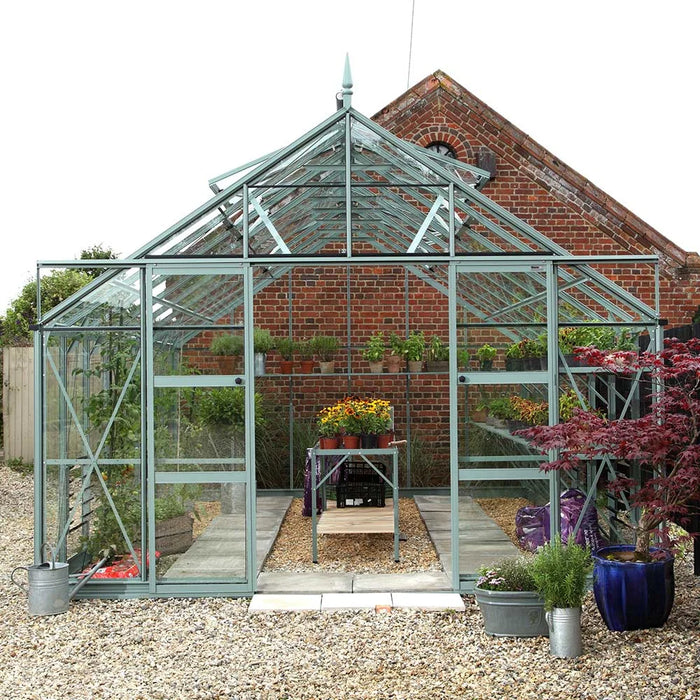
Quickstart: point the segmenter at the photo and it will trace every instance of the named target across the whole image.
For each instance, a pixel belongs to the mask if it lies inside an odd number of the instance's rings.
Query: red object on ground
[[[131,555],[124,555],[115,558],[112,564],[101,568],[91,577],[94,579],[133,578],[139,576],[139,568]],[[82,573],[88,573],[91,567],[87,567]],[[136,555],[140,558],[140,550],[135,550]],[[160,552],[156,551],[156,560],[160,557]]]

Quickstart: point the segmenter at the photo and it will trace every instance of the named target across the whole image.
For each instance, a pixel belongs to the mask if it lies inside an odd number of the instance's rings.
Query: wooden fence
[[[2,349],[3,355],[3,442],[5,460],[21,458],[24,462],[32,463],[34,451],[34,358],[33,347],[6,347]]]

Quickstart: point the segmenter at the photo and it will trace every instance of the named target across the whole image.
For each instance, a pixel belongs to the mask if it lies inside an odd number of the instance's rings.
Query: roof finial
[[[343,108],[351,107],[351,101],[353,92],[351,88],[353,87],[352,78],[350,69],[349,54],[346,53],[346,55],[342,86],[343,88],[342,92]]]

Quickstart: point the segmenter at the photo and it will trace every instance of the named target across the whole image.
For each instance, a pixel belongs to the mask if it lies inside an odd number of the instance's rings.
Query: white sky
[[[335,94],[340,90],[345,53],[349,51],[354,82],[354,106],[369,117],[406,90],[412,0],[317,0],[237,2],[126,0],[118,2],[36,0],[5,3],[0,18],[0,173],[2,252],[0,259],[0,314],[34,274],[37,260],[76,259],[82,249],[99,243],[127,256],[209,198],[208,179],[295,140],[335,111]],[[700,250],[697,204],[699,149],[698,73],[700,52],[692,1],[591,0],[587,2],[416,0],[410,84],[415,83],[440,68],[568,164],[686,250]]]

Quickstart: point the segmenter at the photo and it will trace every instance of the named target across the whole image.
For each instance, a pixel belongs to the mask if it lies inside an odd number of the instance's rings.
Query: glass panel
[[[46,518],[47,542],[57,545],[57,555],[60,560],[69,562],[71,573],[81,572],[104,557],[106,549],[113,548],[116,555],[109,563],[115,567],[106,573],[105,578],[140,578],[143,522],[142,513],[142,479],[138,463],[116,463],[112,460],[101,460],[95,470],[85,459],[82,463],[51,464],[47,467],[45,508]]]
[[[245,388],[238,387],[202,387],[154,388],[155,454],[157,471],[191,472],[206,471],[241,471],[245,469],[245,443],[244,438],[245,406]]]
[[[113,326],[139,328],[141,316],[140,291],[140,272],[136,267],[118,272],[104,272],[104,280],[83,298],[75,302],[66,310],[48,323],[49,327],[60,326]],[[99,261],[95,261],[96,270],[99,270]]]
[[[201,484],[157,484],[155,503],[155,528],[157,559],[156,569],[158,582],[165,583],[189,581],[245,579],[246,573],[246,485],[242,483],[205,483]]]
[[[45,453],[48,459],[62,458],[79,459],[99,452],[99,457],[139,459],[140,455],[141,436],[140,337],[132,332],[105,331],[101,333],[55,333],[46,335],[45,362],[46,392],[46,410],[44,426]]]
[[[186,227],[172,234],[164,241],[148,252],[151,256],[164,255],[209,256],[214,255],[239,256],[243,254],[242,213],[242,196],[239,192],[234,194],[228,199],[207,210]]]

